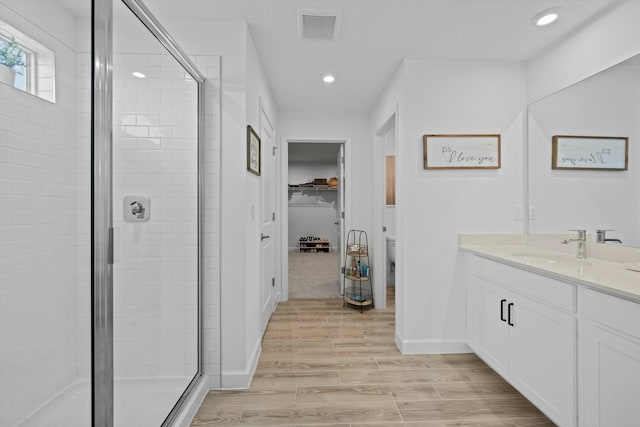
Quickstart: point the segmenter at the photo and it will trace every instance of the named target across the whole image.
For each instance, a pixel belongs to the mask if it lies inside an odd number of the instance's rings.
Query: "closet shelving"
[[[343,297],[343,306],[349,305],[359,307],[362,313],[364,307],[374,307],[374,303],[372,285],[372,272],[370,266],[368,238],[367,233],[361,230],[350,230],[347,235],[346,244],[343,277],[344,292]]]
[[[325,185],[326,186],[289,186],[288,189],[289,192],[305,192],[326,191],[330,191],[334,192],[337,191],[337,188],[332,188]]]
[[[325,185],[321,186],[288,186],[288,192],[289,206],[299,207],[306,206],[321,206],[330,207],[335,206],[337,192],[337,188],[331,188]]]

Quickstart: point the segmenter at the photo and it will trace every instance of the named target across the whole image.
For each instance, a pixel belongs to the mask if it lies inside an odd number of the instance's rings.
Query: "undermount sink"
[[[557,264],[561,263],[568,264],[578,264],[581,266],[591,266],[591,263],[584,259],[578,259],[569,255],[547,255],[534,252],[520,251],[511,253],[511,256],[521,259],[524,262],[528,264],[534,263],[543,264]]]
[[[534,262],[543,263],[554,264],[559,262],[559,260],[543,255],[535,253],[529,252],[515,252],[511,254],[513,257],[520,258],[524,261],[528,263],[529,262]]]

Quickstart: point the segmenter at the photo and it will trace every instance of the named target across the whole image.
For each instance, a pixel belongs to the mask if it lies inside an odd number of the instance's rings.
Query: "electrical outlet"
[[[529,206],[529,216],[528,214],[529,220],[535,220],[536,218],[536,207],[534,206]]]

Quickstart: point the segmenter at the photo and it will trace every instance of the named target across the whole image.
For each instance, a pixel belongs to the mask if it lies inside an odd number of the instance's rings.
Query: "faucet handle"
[[[572,229],[567,231],[573,231],[578,233],[578,238],[580,238],[581,239],[586,237],[586,230],[584,229]]]

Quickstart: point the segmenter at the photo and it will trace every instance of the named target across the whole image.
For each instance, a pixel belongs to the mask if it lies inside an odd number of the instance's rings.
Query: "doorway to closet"
[[[344,233],[345,199],[344,142],[288,142],[287,147],[287,224],[288,294],[289,298],[315,298],[340,297],[342,284],[340,273],[343,261],[341,258]]]

